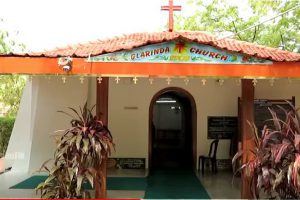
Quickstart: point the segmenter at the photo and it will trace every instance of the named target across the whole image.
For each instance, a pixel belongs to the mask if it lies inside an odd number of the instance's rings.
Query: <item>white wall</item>
[[[237,101],[241,93],[241,89],[236,79],[226,79],[222,87],[217,83],[215,79],[208,79],[206,85],[203,86],[200,78],[192,78],[187,86],[182,79],[173,79],[169,86],[164,78],[156,78],[151,86],[147,78],[140,78],[136,85],[128,78],[122,78],[120,83],[116,84],[114,78],[110,78],[109,93],[109,127],[112,132],[116,146],[116,151],[111,157],[144,157],[148,160],[148,121],[150,101],[155,94],[162,89],[169,87],[179,87],[188,91],[195,99],[197,110],[197,155],[208,153],[211,140],[207,140],[207,116],[237,116]],[[298,94],[300,87],[300,81],[295,80],[291,83],[286,79],[276,80],[273,87],[270,85],[269,80],[258,80],[258,84],[255,88],[255,98],[282,99],[289,99],[293,96],[296,96],[296,106],[300,104],[300,97]],[[229,159],[229,154],[230,140],[221,140],[219,144],[219,148],[217,156],[218,159]],[[125,107],[138,107],[138,109],[125,109]],[[90,89],[91,93],[96,89]]]
[[[235,79],[227,79],[221,87],[214,79],[208,79],[206,85],[202,86],[201,78],[192,78],[187,86],[182,79],[173,79],[169,86],[164,78],[155,78],[153,85],[150,85],[147,78],[140,78],[135,86],[129,78],[122,78],[119,84],[115,83],[114,78],[110,78],[109,93],[109,128],[113,134],[116,145],[116,152],[113,153],[112,157],[142,157],[148,159],[148,134],[149,110],[150,102],[154,95],[162,89],[169,87],[179,87],[184,89],[190,93],[195,99],[197,110],[197,154],[208,154],[209,146],[211,141],[207,139],[207,116],[237,116],[237,99],[241,92]],[[32,172],[36,171],[45,160],[52,157],[55,147],[54,140],[51,136],[55,130],[69,128],[69,118],[62,114],[55,112],[58,110],[66,110],[67,106],[76,107],[83,104],[88,99],[89,106],[96,104],[96,77],[81,84],[78,77],[68,78],[66,83],[63,85],[61,78],[52,78],[49,80],[43,77],[34,77],[32,84],[27,84],[22,100],[22,106],[19,112],[7,153],[24,152],[25,158],[13,163],[13,169],[15,169]],[[298,94],[300,87],[300,81],[294,81],[290,84],[288,80],[277,80],[272,88],[267,80],[259,80],[255,90],[255,98],[286,99],[296,95],[296,106],[300,104],[300,97]],[[229,158],[229,140],[221,140],[217,157],[220,159],[225,159]],[[137,109],[128,109],[128,107],[137,107]]]
[[[29,168],[31,173],[39,169],[42,163],[49,158],[53,157],[55,146],[55,138],[53,137],[55,130],[62,130],[70,127],[70,122],[69,124],[71,118],[66,115],[56,112],[60,110],[68,111],[67,107],[79,108],[79,106],[83,106],[87,100],[88,94],[88,80],[81,84],[78,77],[69,77],[64,84],[60,78],[55,78],[50,80],[43,78],[38,78],[39,90],[39,94],[36,103],[37,108],[35,113],[35,122],[33,126],[33,136],[30,160],[30,164]]]
[[[111,157],[143,157],[148,159],[148,138],[149,108],[151,100],[158,91],[167,87],[179,87],[188,91],[195,99],[197,110],[197,154],[207,154],[209,149],[210,142],[207,138],[207,116],[237,116],[237,99],[240,93],[240,86],[237,85],[235,80],[231,80],[225,81],[223,86],[220,86],[215,80],[211,79],[207,81],[206,86],[202,86],[201,79],[191,79],[187,86],[182,79],[173,79],[169,86],[164,78],[155,79],[153,85],[150,85],[148,79],[141,77],[136,85],[128,78],[122,78],[120,83],[116,84],[113,77],[111,78],[109,88],[109,127],[112,132],[116,146],[116,151]],[[223,151],[218,151],[218,159],[229,158],[229,140],[222,140],[219,147]],[[139,109],[125,109],[125,107],[136,107]],[[93,88],[91,91],[95,91]]]
[[[13,170],[17,170],[31,173],[36,171],[41,167],[42,163],[52,157],[55,149],[55,143],[54,132],[57,130],[65,129],[69,127],[70,118],[63,114],[56,112],[59,110],[68,111],[67,107],[71,107],[78,108],[78,106],[83,106],[88,97],[88,80],[81,84],[78,77],[68,77],[66,83],[63,83],[61,77],[53,77],[49,79],[43,76],[41,77],[33,77],[30,93],[27,87],[24,93],[20,109],[10,142],[7,154],[20,151],[25,153],[25,158],[21,161],[13,163]]]
[[[275,80],[274,84],[272,87],[269,80],[259,80],[257,85],[255,88],[255,98],[268,99],[291,99],[293,95],[294,96],[296,97],[295,100],[295,107],[298,108],[300,104],[300,92],[299,94],[300,88],[300,81],[298,80],[291,80],[291,81],[287,79],[277,79],[279,80]]]
[[[34,103],[36,101],[38,88],[38,84],[33,84],[33,81],[28,81],[24,89],[23,94],[21,100],[20,107],[14,126],[6,153],[5,158],[5,168],[12,167],[14,171],[27,171],[29,165],[30,155],[32,140],[32,132],[31,128],[33,123],[31,113],[34,113],[35,107],[36,107]]]

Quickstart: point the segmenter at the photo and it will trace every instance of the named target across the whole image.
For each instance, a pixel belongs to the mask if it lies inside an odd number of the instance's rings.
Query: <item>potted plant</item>
[[[253,156],[250,160],[245,163],[243,163],[238,171],[245,170],[245,176],[251,180],[251,189],[254,198],[270,198],[293,199],[300,199],[300,151],[299,147],[300,127],[300,118],[295,108],[291,105],[293,109],[289,112],[281,107],[280,108],[285,114],[286,118],[284,121],[279,119],[273,110],[269,109],[272,116],[271,120],[273,125],[272,127],[265,125],[259,137],[256,126],[251,124],[254,135],[253,139],[256,145],[255,149],[251,149],[250,152]],[[232,161],[234,166],[244,152],[240,151],[234,157]]]
[[[101,180],[102,175],[99,169],[104,155],[110,155],[111,150],[114,146],[112,136],[110,132],[97,117],[92,114],[93,109],[88,109],[86,103],[82,109],[81,107],[79,112],[72,108],[68,108],[72,111],[72,115],[63,111],[58,111],[71,117],[71,128],[61,131],[62,133],[59,138],[56,150],[54,154],[53,165],[50,169],[47,166],[48,160],[40,168],[48,173],[48,178],[37,186],[36,190],[41,192],[41,198],[85,198],[90,197],[89,192],[83,188],[83,183],[88,182],[93,187],[96,182]]]

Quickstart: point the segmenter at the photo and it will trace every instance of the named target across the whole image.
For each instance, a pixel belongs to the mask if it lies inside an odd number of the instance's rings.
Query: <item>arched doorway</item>
[[[149,169],[160,168],[185,168],[196,169],[196,162],[197,126],[197,117],[195,100],[192,95],[183,89],[175,87],[169,87],[171,88],[166,88],[156,93],[153,97],[150,104],[149,113]]]

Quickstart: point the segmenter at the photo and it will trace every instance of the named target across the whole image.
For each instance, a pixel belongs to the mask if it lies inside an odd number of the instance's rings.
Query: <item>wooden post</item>
[[[97,86],[96,107],[96,114],[99,119],[103,122],[103,125],[108,126],[108,97],[109,81],[109,77],[104,77],[106,78],[102,78],[102,80],[100,84],[97,80]],[[106,198],[107,194],[107,188],[106,181],[107,175],[106,166],[107,156],[106,154],[102,154],[103,157],[101,165],[99,166],[98,173],[100,174],[101,178],[101,183],[100,185],[98,181],[95,181],[95,198]]]
[[[97,87],[96,106],[96,114],[100,119],[103,123],[104,125],[108,126],[108,96],[109,82],[109,78],[107,77],[103,77],[101,82],[100,84],[97,80]]]
[[[241,123],[242,143],[242,148],[246,153],[243,154],[243,158],[242,159],[244,164],[249,158],[249,156],[246,150],[244,149],[249,149],[253,147],[253,139],[252,141],[253,136],[251,128],[248,123],[248,121],[253,124],[254,120],[254,87],[251,79],[242,79],[241,90],[242,88],[241,94],[242,92],[241,99],[241,115],[242,119]],[[242,175],[241,199],[252,199],[253,197],[250,186],[250,182],[248,178],[245,176],[245,172],[243,170]]]

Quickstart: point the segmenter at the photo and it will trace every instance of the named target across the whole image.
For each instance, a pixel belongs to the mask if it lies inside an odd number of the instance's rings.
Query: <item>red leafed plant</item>
[[[272,116],[273,127],[269,127],[265,125],[261,133],[261,136],[259,136],[255,125],[249,123],[252,128],[254,134],[255,148],[250,150],[249,150],[253,156],[248,162],[242,164],[242,165],[238,171],[244,170],[247,177],[251,179],[251,188],[254,198],[261,198],[262,194],[266,198],[296,199],[300,199],[300,151],[299,147],[300,131],[300,119],[296,109],[291,105],[293,109],[288,111],[281,107],[280,108],[285,114],[286,118],[285,121],[279,119],[274,111],[270,109],[269,110]],[[232,158],[233,165],[235,165],[244,152],[240,151]]]
[[[104,176],[98,169],[103,159],[103,155],[109,155],[112,147],[114,149],[112,137],[109,130],[92,114],[92,110],[88,109],[86,104],[79,112],[72,108],[68,108],[73,112],[74,115],[62,111],[58,111],[66,114],[72,118],[71,123],[71,127],[62,131],[62,135],[60,136],[56,150],[54,154],[54,165],[50,168],[43,164],[41,169],[47,172],[48,176],[46,180],[37,186],[36,190],[40,190],[42,198],[86,198],[91,196],[88,191],[84,189],[83,185],[85,182],[89,182],[93,189],[95,182],[100,181],[102,176]]]

